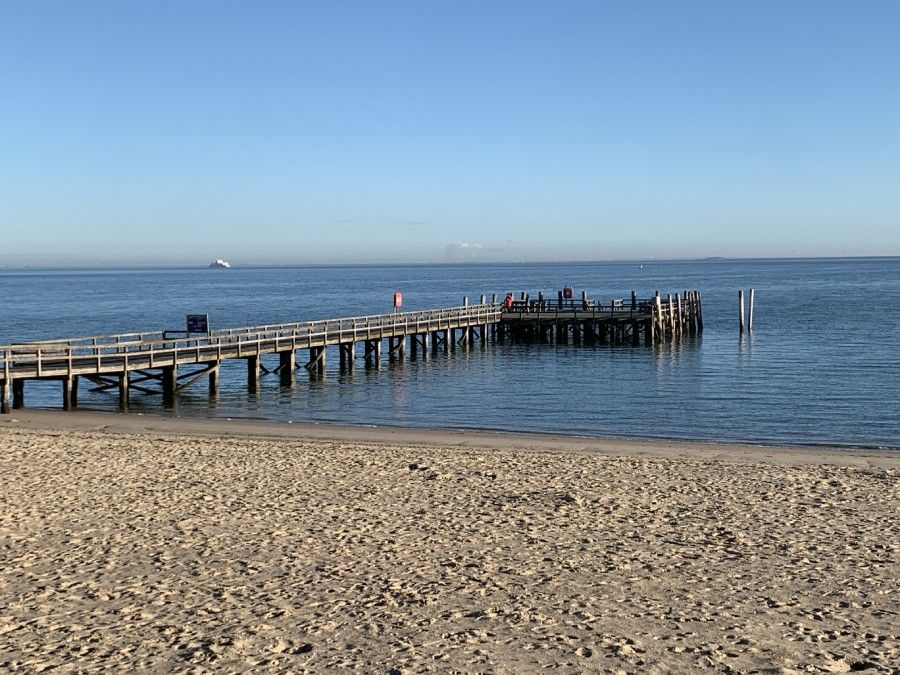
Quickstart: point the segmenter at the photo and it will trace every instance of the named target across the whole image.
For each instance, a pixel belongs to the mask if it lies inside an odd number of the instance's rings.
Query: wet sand
[[[706,669],[727,672],[891,672],[900,659],[900,452],[604,440],[551,436],[156,418],[149,416],[19,411],[0,419],[0,668],[7,670],[204,670],[416,672],[422,671],[519,672],[550,668],[563,672],[682,672]]]

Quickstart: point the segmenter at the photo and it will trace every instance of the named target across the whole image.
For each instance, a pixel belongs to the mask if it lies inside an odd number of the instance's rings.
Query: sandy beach
[[[900,646],[900,452],[603,440],[549,436],[178,419],[131,415],[17,411],[0,419],[0,669],[16,671],[195,671],[524,672],[550,668],[560,672],[849,672],[898,672]]]

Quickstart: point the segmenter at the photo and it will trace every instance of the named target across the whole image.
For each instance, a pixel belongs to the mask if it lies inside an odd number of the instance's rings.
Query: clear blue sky
[[[0,0],[0,262],[9,257],[58,255],[85,260],[205,262],[219,256],[237,263],[381,260],[441,260],[455,255],[502,259],[635,258],[707,255],[900,255],[900,2],[721,2],[159,2]]]

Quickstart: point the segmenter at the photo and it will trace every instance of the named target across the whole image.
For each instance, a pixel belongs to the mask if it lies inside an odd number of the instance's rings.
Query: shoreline
[[[205,438],[216,437],[239,437],[263,440],[286,439],[363,443],[382,446],[413,444],[428,447],[456,447],[474,449],[520,450],[530,452],[569,452],[608,455],[631,455],[668,458],[679,457],[774,462],[792,464],[829,462],[841,465],[900,466],[900,448],[882,448],[847,445],[792,445],[671,439],[598,437],[537,432],[516,432],[487,429],[433,428],[345,424],[328,422],[284,422],[260,418],[178,417],[140,413],[124,413],[100,411],[61,411],[31,409],[14,411],[0,418],[0,428],[21,428],[37,431],[88,431],[132,435],[159,434]]]

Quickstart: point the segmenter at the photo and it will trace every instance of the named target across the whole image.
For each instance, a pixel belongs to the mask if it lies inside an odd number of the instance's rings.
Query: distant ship
[[[214,262],[210,263],[209,268],[231,268],[231,264],[227,261],[222,259],[216,259]]]

